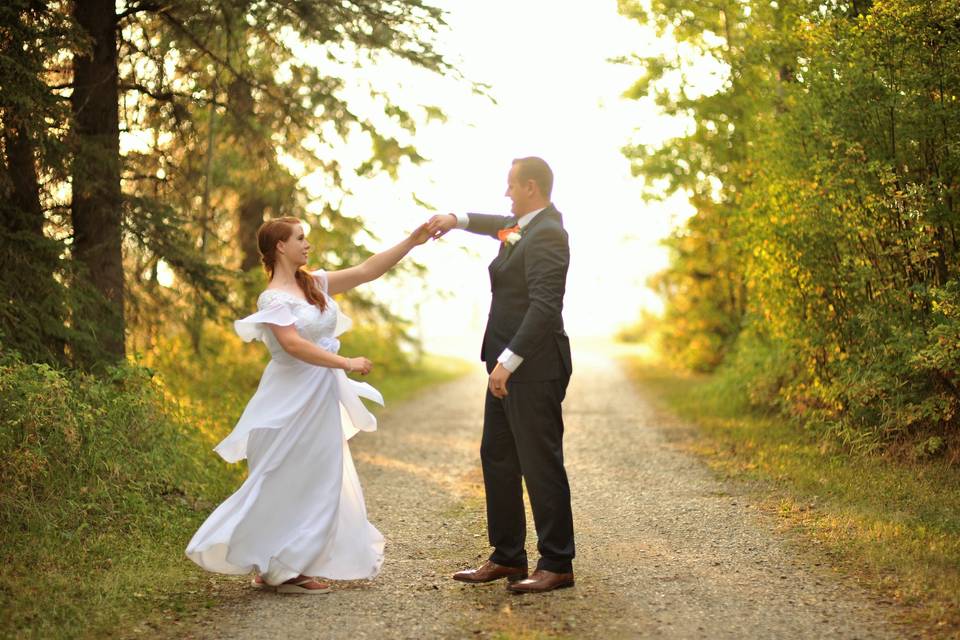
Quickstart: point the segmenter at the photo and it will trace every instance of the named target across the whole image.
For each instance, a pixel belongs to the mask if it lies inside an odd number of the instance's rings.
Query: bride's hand
[[[357,372],[362,375],[366,375],[372,371],[373,364],[370,360],[364,357],[356,357],[354,358],[347,358],[348,365],[347,372]]]
[[[408,239],[414,246],[417,246],[423,244],[432,237],[432,235],[429,229],[429,223],[425,223],[421,225],[411,233]]]

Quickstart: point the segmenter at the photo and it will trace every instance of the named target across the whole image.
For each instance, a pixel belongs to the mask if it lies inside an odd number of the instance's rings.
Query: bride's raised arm
[[[334,271],[327,271],[328,291],[330,295],[346,292],[360,285],[374,280],[380,277],[392,268],[413,248],[424,243],[431,237],[427,222],[417,228],[406,238],[396,245],[370,257],[358,265]]]

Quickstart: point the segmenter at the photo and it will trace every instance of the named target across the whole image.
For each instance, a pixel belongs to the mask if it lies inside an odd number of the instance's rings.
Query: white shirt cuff
[[[523,361],[523,357],[513,353],[510,349],[506,348],[498,358],[498,362],[507,370],[512,373],[518,368]]]
[[[469,218],[467,214],[463,213],[454,213],[457,219],[457,223],[455,228],[460,229],[464,229],[468,226],[469,222]]]

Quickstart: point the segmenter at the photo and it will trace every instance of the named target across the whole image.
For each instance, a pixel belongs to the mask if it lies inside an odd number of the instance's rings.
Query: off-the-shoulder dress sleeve
[[[337,315],[337,323],[333,336],[338,337],[343,333],[351,329],[353,325],[352,319],[345,315],[329,296],[329,286],[327,273],[321,269],[310,272],[318,281],[324,293],[335,308]]]
[[[290,304],[279,297],[269,296],[266,291],[258,301],[259,311],[244,318],[236,320],[234,324],[235,332],[246,342],[257,340],[265,341],[266,332],[269,330],[264,323],[286,326],[295,324],[296,318],[290,308]]]
[[[315,277],[319,283],[323,292],[329,295],[329,289],[328,278],[326,273],[324,269],[319,269],[312,272],[311,271],[311,275]]]

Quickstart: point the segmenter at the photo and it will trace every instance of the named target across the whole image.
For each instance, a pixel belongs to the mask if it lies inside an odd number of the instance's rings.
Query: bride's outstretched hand
[[[414,246],[422,245],[433,236],[429,228],[429,223],[423,223],[409,235],[409,239]]]

